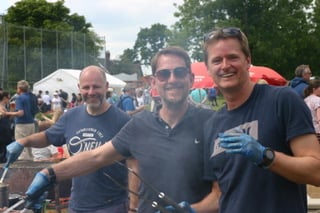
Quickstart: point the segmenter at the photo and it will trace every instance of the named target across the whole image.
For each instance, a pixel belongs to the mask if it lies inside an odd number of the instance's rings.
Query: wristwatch
[[[262,162],[257,166],[264,168],[264,169],[268,169],[271,164],[274,160],[275,156],[274,150],[270,149],[272,148],[267,147],[266,148],[263,153],[263,158]]]
[[[55,184],[56,182],[56,176],[54,171],[52,167],[48,167],[47,170],[49,174],[49,177],[48,178],[50,182],[51,183]]]

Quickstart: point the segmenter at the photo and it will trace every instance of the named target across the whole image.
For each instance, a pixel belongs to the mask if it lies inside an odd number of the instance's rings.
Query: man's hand
[[[30,185],[25,193],[27,198],[26,201],[26,208],[29,209],[38,209],[39,207],[41,208],[43,202],[46,197],[46,192],[51,185],[52,187],[54,183],[43,173],[42,172],[38,172]]]
[[[263,159],[263,154],[266,148],[266,147],[263,146],[251,136],[243,133],[220,133],[219,136],[220,143],[220,147],[226,149],[226,153],[236,154],[240,154],[252,161],[255,165],[258,165],[262,163]]]
[[[7,161],[4,167],[4,168],[8,168],[9,167],[11,163],[15,162],[20,155],[24,148],[25,147],[18,142],[19,141],[15,141],[11,143],[6,147],[7,151],[6,155]]]
[[[173,207],[174,206],[169,206],[165,207],[165,209],[167,212],[176,213],[182,213],[180,212],[187,213],[196,213],[196,211],[192,208],[191,207],[189,203],[185,201],[178,203],[178,205],[183,209],[178,210]],[[162,213],[159,211],[155,212],[158,213]]]

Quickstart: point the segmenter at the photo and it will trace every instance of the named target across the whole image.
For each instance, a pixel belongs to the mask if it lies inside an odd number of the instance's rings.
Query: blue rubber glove
[[[32,182],[29,186],[25,194],[26,194],[26,203],[25,208],[30,209],[40,209],[42,206],[42,204],[47,195],[47,191],[49,187],[53,185],[53,184],[45,174],[41,172],[38,172]]]
[[[24,148],[25,147],[18,142],[19,141],[15,141],[11,143],[6,147],[7,151],[6,155],[7,161],[5,165],[4,164],[4,168],[8,168],[11,163],[15,162],[20,155]]]
[[[266,147],[263,146],[251,136],[243,133],[219,133],[220,147],[226,149],[226,153],[236,154],[240,154],[242,155],[251,161],[256,165],[259,165],[263,160],[263,154],[266,148]]]
[[[183,213],[196,213],[196,211],[192,208],[191,207],[189,203],[185,201],[183,201],[178,204],[183,210]],[[165,210],[172,213],[179,213],[182,211],[179,211],[172,206],[169,206],[165,207]],[[162,213],[159,211],[155,212],[158,213]]]

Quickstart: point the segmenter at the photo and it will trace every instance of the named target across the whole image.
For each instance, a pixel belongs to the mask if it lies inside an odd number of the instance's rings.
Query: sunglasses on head
[[[155,77],[160,81],[165,81],[169,79],[171,75],[172,72],[176,78],[182,79],[186,77],[188,73],[190,73],[189,69],[186,67],[178,67],[172,70],[168,69],[164,69],[157,71],[156,70]]]
[[[226,27],[228,28],[224,28],[217,30],[213,31],[204,35],[204,42],[208,42],[207,41],[212,39],[218,35],[226,37],[241,37],[241,30],[239,28],[233,27]]]

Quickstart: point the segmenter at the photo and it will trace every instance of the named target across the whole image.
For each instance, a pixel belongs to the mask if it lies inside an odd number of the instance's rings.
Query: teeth
[[[232,73],[228,73],[220,76],[224,77],[229,77],[235,75]]]

